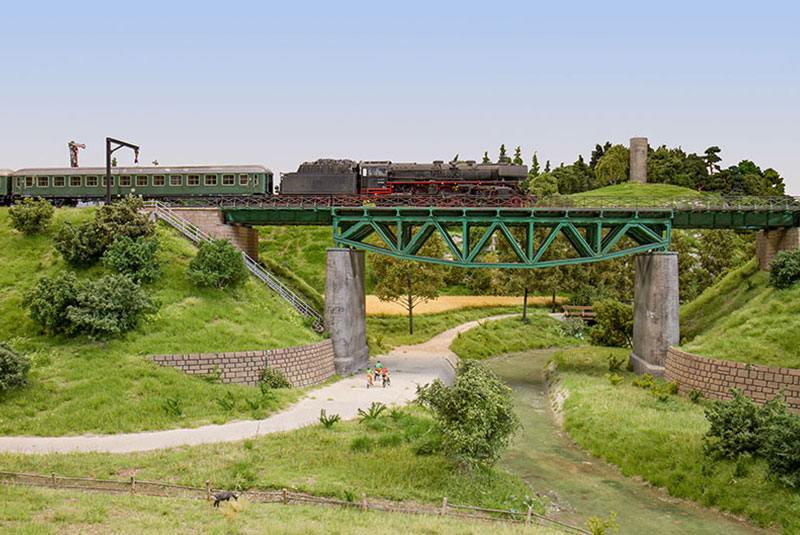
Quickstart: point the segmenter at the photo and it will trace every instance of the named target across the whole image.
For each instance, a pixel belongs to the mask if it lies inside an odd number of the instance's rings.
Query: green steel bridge
[[[338,246],[358,248],[399,258],[468,267],[532,268],[599,261],[644,251],[669,249],[672,229],[715,229],[766,230],[800,226],[800,197],[724,197],[706,196],[691,198],[573,197],[478,197],[453,194],[445,196],[405,196],[395,197],[351,196],[329,197],[305,196],[258,199],[226,199],[218,203],[227,223],[237,225],[330,225],[333,229],[333,240]],[[425,244],[435,237],[441,237],[448,250],[444,258],[430,257],[420,253]],[[512,254],[501,261],[483,253],[499,239],[505,240]],[[548,255],[561,235],[560,244],[569,243],[570,254]]]

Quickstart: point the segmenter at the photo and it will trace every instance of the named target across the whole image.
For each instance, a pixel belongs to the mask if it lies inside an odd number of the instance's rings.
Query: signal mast
[[[85,149],[87,145],[74,142],[75,141],[70,141],[68,144],[70,155],[70,167],[78,167],[78,149]]]

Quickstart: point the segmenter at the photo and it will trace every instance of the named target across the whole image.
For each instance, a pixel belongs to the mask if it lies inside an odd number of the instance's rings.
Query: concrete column
[[[333,345],[335,370],[337,374],[346,375],[354,372],[367,362],[369,356],[366,341],[365,270],[365,257],[363,251],[353,249],[335,248],[327,248],[325,302],[325,328],[330,334]]]
[[[790,250],[800,247],[800,228],[795,227],[791,228],[784,228],[772,230],[758,231],[756,245],[756,255],[758,259],[760,270],[769,271],[769,265],[777,253],[784,250]]]
[[[678,345],[680,341],[678,259],[678,252],[654,252],[636,255],[635,271],[633,349],[630,358],[634,371],[639,374],[647,373],[659,377],[663,376],[667,347]]]
[[[647,169],[648,147],[648,142],[647,138],[641,137],[635,137],[630,139],[630,179],[632,182],[647,183]]]

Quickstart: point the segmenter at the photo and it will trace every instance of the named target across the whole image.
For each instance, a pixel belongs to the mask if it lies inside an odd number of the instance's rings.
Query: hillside
[[[29,387],[1,396],[0,435],[24,434],[43,435],[122,432],[190,426],[252,416],[262,416],[296,399],[298,392],[279,392],[268,405],[252,411],[246,400],[255,395],[254,389],[235,385],[214,384],[153,364],[145,357],[150,354],[254,350],[299,345],[320,339],[306,326],[304,318],[264,286],[251,279],[243,288],[230,292],[197,289],[189,285],[183,272],[197,249],[166,226],[157,229],[164,276],[148,288],[161,306],[158,313],[124,336],[101,343],[82,337],[44,337],[22,307],[22,293],[40,277],[66,267],[53,247],[52,236],[63,222],[90,219],[92,209],[59,209],[47,234],[27,238],[10,228],[7,209],[0,210],[0,261],[4,267],[0,275],[0,340],[9,342],[16,350],[28,353],[34,361]],[[107,272],[101,265],[76,271],[79,277],[97,277]],[[181,409],[183,416],[172,416],[163,408],[171,398]],[[235,401],[233,409],[224,409],[229,404],[216,402],[229,394]]]
[[[624,183],[570,195],[571,197],[580,198],[599,196],[620,197],[662,197],[701,198],[712,197],[713,194],[700,192],[692,189],[666,184],[643,184],[632,182],[626,182]]]
[[[800,283],[786,290],[777,290],[768,284],[768,274],[758,268],[757,260],[753,259],[742,267],[733,271],[681,309],[681,325],[682,349],[704,356],[764,365],[800,368]]]

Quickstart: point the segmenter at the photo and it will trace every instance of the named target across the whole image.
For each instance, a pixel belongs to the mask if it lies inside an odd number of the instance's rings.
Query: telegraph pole
[[[139,147],[130,143],[112,138],[106,137],[106,197],[105,201],[107,205],[111,203],[111,155],[117,150],[123,147],[134,149],[135,159],[134,163],[138,163]],[[116,144],[117,146],[112,149],[112,144]]]

